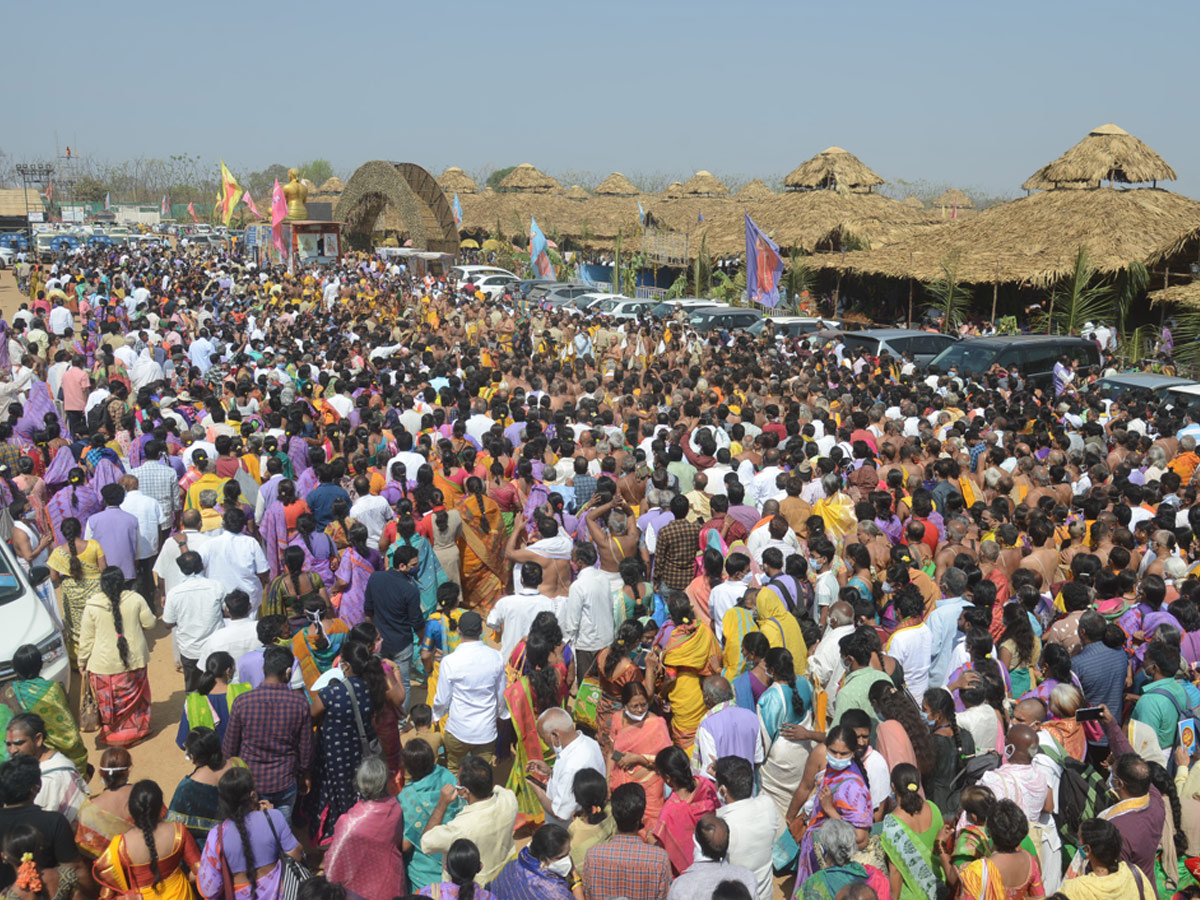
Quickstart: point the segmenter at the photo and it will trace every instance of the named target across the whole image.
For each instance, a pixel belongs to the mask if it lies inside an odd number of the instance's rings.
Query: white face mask
[[[853,758],[852,756],[842,757],[837,757],[830,755],[826,757],[828,766],[835,770],[844,770],[849,768]]]
[[[635,722],[640,722],[644,720],[648,714],[648,709],[639,714],[635,714],[625,709],[625,714],[628,719]]]
[[[544,864],[545,869],[558,875],[565,878],[570,874],[572,866],[572,861],[570,855],[568,855],[549,863]]]
[[[556,756],[562,752],[563,748],[561,744],[556,741],[551,741],[551,748],[553,752]]]

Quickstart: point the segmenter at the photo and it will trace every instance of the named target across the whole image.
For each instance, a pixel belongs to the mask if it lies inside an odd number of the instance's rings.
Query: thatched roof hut
[[[901,201],[901,205],[915,209],[924,209],[926,204],[914,195],[910,194]]]
[[[948,208],[956,207],[960,210],[965,209],[974,209],[974,204],[970,197],[962,191],[956,188],[950,188],[934,199],[932,206]]]
[[[335,176],[332,176],[319,186],[319,193],[324,194],[339,194],[343,192],[345,188],[344,182]]]
[[[727,186],[707,170],[699,170],[681,186],[680,193],[686,197],[726,197],[730,194]]]
[[[1082,140],[1061,156],[1037,171],[1021,186],[1027,190],[1045,190],[1072,184],[1079,186],[1098,186],[1103,181],[1128,184],[1155,183],[1160,180],[1176,180],[1176,172],[1152,148],[1120,127],[1110,123],[1094,129]]]
[[[1153,305],[1163,303],[1178,304],[1195,308],[1200,308],[1200,280],[1194,280],[1186,283],[1175,285],[1162,289],[1152,291],[1147,295]]]
[[[673,199],[684,197],[683,187],[684,187],[682,183],[678,181],[672,181],[662,193],[668,198]]]
[[[613,172],[595,189],[594,193],[599,196],[634,196],[640,193],[636,186],[625,176],[619,172]]]
[[[562,189],[561,185],[552,177],[545,174],[529,163],[524,163],[519,165],[501,180],[499,187],[503,190],[533,193],[559,193]]]
[[[476,183],[459,167],[450,166],[437,179],[438,183],[447,194],[460,193],[477,193],[479,189]]]
[[[883,179],[852,154],[840,147],[832,146],[803,163],[784,178],[784,186],[789,190],[838,189],[868,193],[872,187],[884,183]]]
[[[576,201],[583,201],[587,200],[591,197],[588,192],[580,186],[576,184],[571,186],[562,196],[566,199]]]
[[[760,202],[772,200],[777,196],[762,180],[757,178],[744,185],[735,195],[735,199],[742,202]]]

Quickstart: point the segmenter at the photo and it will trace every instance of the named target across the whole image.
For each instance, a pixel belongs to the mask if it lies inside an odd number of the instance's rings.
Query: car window
[[[1017,355],[1017,364],[1024,370],[1036,372],[1047,371],[1051,369],[1058,355],[1057,349],[1052,345],[1021,346]]]
[[[887,345],[891,348],[893,355],[901,355],[907,353],[922,352],[916,348],[916,337],[893,337],[886,340]]]

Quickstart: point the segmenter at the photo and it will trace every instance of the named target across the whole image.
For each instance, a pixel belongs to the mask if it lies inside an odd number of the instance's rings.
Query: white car
[[[598,314],[614,320],[632,320],[641,315],[646,314],[660,302],[656,299],[634,299],[620,297],[601,301],[593,311]]]
[[[5,624],[0,641],[0,682],[10,681],[15,675],[11,662],[18,648],[31,643],[40,649],[43,662],[41,677],[61,683],[65,693],[69,688],[70,676],[69,662],[61,630],[36,592],[35,583],[40,584],[49,578],[49,570],[43,566],[33,568],[34,578],[24,574],[8,544],[0,541],[0,606]]]
[[[485,275],[507,275],[516,279],[514,273],[499,267],[480,265],[463,265],[454,267],[450,270],[459,284],[470,282],[475,283],[477,278],[481,278]]]
[[[7,268],[15,263],[16,251],[9,247],[5,246],[0,246],[0,269]]]
[[[499,273],[480,273],[473,282],[477,290],[482,292],[490,300],[495,300],[500,297],[507,291],[515,291],[520,280],[514,275],[501,272]]]
[[[577,295],[560,308],[572,315],[580,315],[598,312],[602,301],[629,299],[621,295],[597,291]]]

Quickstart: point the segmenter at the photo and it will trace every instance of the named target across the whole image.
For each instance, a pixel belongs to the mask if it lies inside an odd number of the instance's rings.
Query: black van
[[[997,364],[1008,370],[1017,372],[1028,383],[1034,386],[1049,387],[1053,382],[1053,369],[1060,356],[1065,356],[1078,363],[1080,368],[1100,365],[1099,349],[1093,341],[1075,336],[1023,335],[1003,335],[962,340],[947,348],[930,361],[929,366],[944,374],[954,367],[959,373],[980,377]]]

